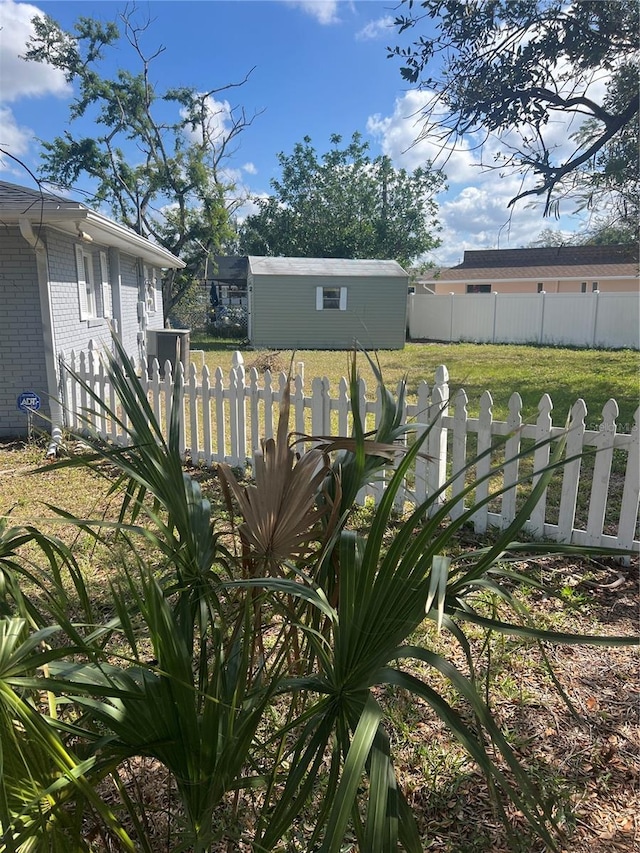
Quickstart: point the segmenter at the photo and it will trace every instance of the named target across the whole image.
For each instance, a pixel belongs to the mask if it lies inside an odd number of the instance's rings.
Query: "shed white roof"
[[[165,248],[141,236],[120,224],[78,202],[64,196],[0,181],[0,220],[3,224],[18,223],[22,220],[29,220],[35,231],[39,225],[48,225],[75,236],[81,231],[100,243],[117,247],[158,267],[171,268],[183,268],[186,264]]]
[[[296,258],[249,256],[248,260],[250,272],[258,275],[340,277],[408,277],[407,273],[395,260],[316,258]]]

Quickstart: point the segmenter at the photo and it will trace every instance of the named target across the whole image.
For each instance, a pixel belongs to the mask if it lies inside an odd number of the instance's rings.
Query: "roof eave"
[[[39,225],[51,225],[77,237],[79,230],[96,242],[115,247],[141,258],[153,265],[164,268],[183,269],[187,264],[164,248],[153,243],[123,226],[94,211],[82,206],[74,209],[43,210],[36,205],[25,212],[24,205],[20,208],[3,208],[0,213],[0,217],[5,223],[27,218],[35,228]]]

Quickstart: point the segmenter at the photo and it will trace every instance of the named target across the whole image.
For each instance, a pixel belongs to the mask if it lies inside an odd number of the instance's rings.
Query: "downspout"
[[[64,424],[63,410],[59,396],[59,373],[57,367],[55,336],[49,282],[47,250],[44,243],[40,237],[35,235],[30,221],[25,218],[19,218],[19,226],[21,234],[34,251],[36,259],[40,301],[47,387],[51,419],[51,441],[48,448],[47,455],[54,456],[62,442],[62,432]]]

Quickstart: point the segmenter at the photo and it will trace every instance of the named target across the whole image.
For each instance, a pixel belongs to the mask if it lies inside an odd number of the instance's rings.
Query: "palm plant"
[[[297,699],[300,715],[290,715],[282,732],[273,736],[291,769],[266,810],[255,840],[256,850],[272,850],[288,831],[311,796],[320,796],[315,777],[328,759],[330,764],[321,805],[315,809],[315,826],[307,849],[332,853],[341,849],[350,822],[362,853],[395,851],[399,842],[406,851],[421,851],[424,844],[395,774],[379,694],[387,687],[404,690],[428,703],[487,776],[489,784],[524,814],[537,834],[554,850],[554,821],[533,781],[529,778],[493,718],[475,682],[470,645],[462,626],[466,619],[506,633],[519,632],[537,640],[576,641],[575,637],[546,634],[528,625],[514,625],[484,618],[474,609],[473,596],[478,589],[490,590],[512,604],[514,599],[498,577],[523,585],[530,581],[497,565],[505,552],[523,548],[512,539],[524,525],[557,466],[562,465],[562,441],[512,524],[499,535],[494,545],[460,557],[455,563],[446,555],[459,531],[483,503],[477,504],[447,521],[453,505],[445,497],[450,482],[414,509],[408,518],[394,528],[393,541],[385,542],[396,498],[406,473],[427,437],[429,425],[405,454],[387,485],[365,536],[344,527],[352,503],[361,487],[385,467],[397,448],[391,443],[403,432],[389,394],[383,428],[373,440],[364,434],[357,406],[355,369],[351,381],[355,430],[351,439],[322,438],[324,452],[339,451],[331,474],[340,487],[332,493],[340,505],[339,524],[326,548],[318,549],[304,565],[284,560],[281,573],[288,568],[290,581],[248,580],[242,583],[299,596],[301,579],[308,587],[304,607],[296,612],[296,621],[309,646],[306,672],[283,683],[279,688]],[[410,641],[424,617],[447,629],[465,653],[469,672],[464,673],[443,656]],[[418,677],[414,663],[427,666],[448,680],[459,701],[472,714],[472,723],[423,677]],[[579,642],[630,643],[630,638],[579,638]],[[528,551],[558,551],[558,546],[528,545]],[[461,502],[477,485],[476,481],[455,498]],[[487,481],[501,469],[500,465],[486,475]],[[320,500],[330,500],[328,487]]]

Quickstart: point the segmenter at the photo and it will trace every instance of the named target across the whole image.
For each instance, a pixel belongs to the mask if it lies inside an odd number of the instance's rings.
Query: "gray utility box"
[[[190,330],[180,329],[163,329],[159,330],[147,330],[147,351],[148,363],[150,367],[154,359],[158,359],[160,372],[163,373],[166,360],[170,362],[174,371],[178,360],[182,363],[186,374],[190,359]]]

